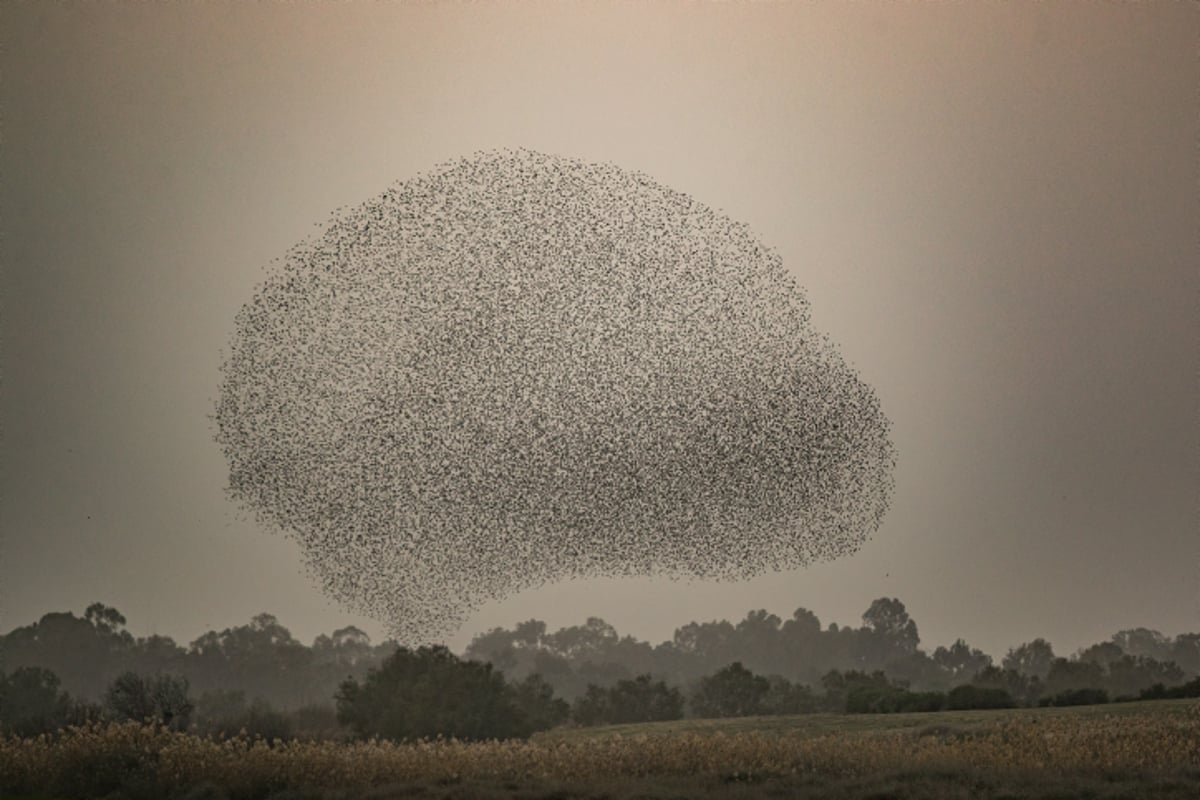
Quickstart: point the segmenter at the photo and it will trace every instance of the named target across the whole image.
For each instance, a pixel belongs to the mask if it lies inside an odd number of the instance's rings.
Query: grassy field
[[[832,715],[692,721],[545,732],[529,742],[317,743],[236,740],[214,741],[135,724],[76,730],[58,739],[0,740],[0,795],[45,798],[98,797],[113,800],[349,800],[412,797],[475,800],[681,800],[685,798],[868,798],[872,800],[983,798],[998,800],[1200,798],[1200,703],[1192,699],[1073,708],[886,715]]]
[[[1063,719],[1081,723],[1093,718],[1139,717],[1147,714],[1166,718],[1186,714],[1198,705],[1197,699],[1183,700],[1147,701],[1072,707],[953,711],[893,714],[816,714],[693,720],[579,728],[564,728],[535,734],[534,741],[549,743],[618,736],[663,735],[676,733],[736,735],[743,732],[774,736],[816,737],[835,734],[848,735],[869,735],[916,731],[933,726],[946,726],[963,732],[974,731],[1011,720],[1026,720],[1034,724],[1040,721]]]

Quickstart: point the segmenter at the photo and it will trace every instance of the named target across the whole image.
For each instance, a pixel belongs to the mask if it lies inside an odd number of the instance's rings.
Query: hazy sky
[[[379,638],[384,626],[340,610],[305,577],[296,545],[261,530],[225,498],[226,467],[209,420],[235,315],[273,260],[324,225],[336,208],[373,198],[393,183],[477,150],[520,147],[638,170],[745,223],[782,257],[810,297],[813,320],[879,395],[900,453],[892,508],[881,528],[855,557],[740,583],[581,580],[523,593],[485,606],[448,642],[458,649],[477,631],[537,616],[554,628],[600,615],[623,631],[658,643],[683,622],[809,607],[825,622],[853,623],[876,596],[902,598],[929,648],[961,636],[992,654],[1043,635],[1063,654],[1130,626],[1200,631],[1200,370],[1200,150],[1200,7],[1188,2],[979,4],[639,3],[151,3],[0,5],[3,143],[0,188],[3,260],[3,476],[0,512],[0,631],[100,600],[126,613],[134,634],[165,633],[182,642],[272,611],[303,641],[352,621]]]

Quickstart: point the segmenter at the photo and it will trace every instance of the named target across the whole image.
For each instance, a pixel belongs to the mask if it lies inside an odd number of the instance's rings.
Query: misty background
[[[653,644],[688,622],[809,608],[825,623],[855,624],[875,597],[901,597],[928,647],[962,638],[998,658],[1011,646],[1045,636],[1061,655],[1139,625],[1173,634],[1200,629],[1200,550],[1197,530],[1198,158],[1197,7],[1166,2],[1133,4],[492,4],[6,4],[1,8],[3,338],[0,633],[98,600],[123,612],[137,635],[160,633],[183,643],[271,612],[302,642],[352,623],[381,642],[385,626],[338,609],[305,577],[297,547],[260,529],[225,498],[226,471],[210,419],[235,316],[274,258],[321,229],[334,211],[377,195],[393,183],[475,150],[520,147],[638,170],[745,223],[782,257],[810,298],[813,320],[878,394],[900,455],[891,512],[857,556],[739,583],[585,580],[544,587],[485,605],[447,644],[460,653],[475,634],[535,617],[554,630],[596,617]]]

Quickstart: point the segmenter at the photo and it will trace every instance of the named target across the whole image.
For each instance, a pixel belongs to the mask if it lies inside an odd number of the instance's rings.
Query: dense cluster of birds
[[[853,553],[879,525],[891,494],[895,453],[877,397],[825,338],[811,329],[806,300],[781,263],[746,227],[645,176],[613,167],[520,150],[480,153],[395,185],[380,196],[335,217],[323,233],[296,247],[273,269],[238,315],[216,410],[217,439],[229,463],[230,494],[264,523],[287,532],[301,545],[311,574],[344,606],[384,621],[402,642],[428,641],[454,629],[484,602],[548,582],[584,576],[654,576],[738,579]]]

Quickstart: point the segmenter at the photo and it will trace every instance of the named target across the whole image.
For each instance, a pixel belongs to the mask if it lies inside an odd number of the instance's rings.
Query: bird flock
[[[807,301],[778,258],[743,225],[637,172],[519,149],[479,153],[394,185],[381,195],[334,217],[323,233],[291,249],[238,314],[215,411],[216,437],[229,465],[229,493],[264,524],[294,537],[316,582],[343,606],[382,621],[402,643],[430,642],[452,631],[484,603],[533,586],[580,577],[639,576],[735,580],[851,554],[880,526],[893,486],[895,452],[877,396],[810,324]]]

